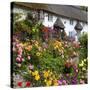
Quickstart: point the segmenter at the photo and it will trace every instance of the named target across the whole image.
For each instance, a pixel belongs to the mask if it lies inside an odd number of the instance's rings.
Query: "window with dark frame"
[[[48,14],[48,21],[53,21],[53,15],[52,14]]]
[[[73,21],[74,20],[70,19],[70,24],[73,25]]]
[[[40,14],[40,20],[42,20],[43,22],[44,18],[44,11],[41,11]]]

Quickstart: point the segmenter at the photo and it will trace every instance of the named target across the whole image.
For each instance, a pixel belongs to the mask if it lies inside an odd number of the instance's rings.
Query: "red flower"
[[[30,87],[30,82],[28,80],[26,83],[26,87]]]
[[[22,82],[19,82],[17,83],[20,88],[22,86]]]

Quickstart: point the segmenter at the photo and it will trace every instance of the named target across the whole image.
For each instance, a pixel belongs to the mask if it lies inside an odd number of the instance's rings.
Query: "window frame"
[[[53,20],[53,15],[52,14],[48,14],[48,21],[52,22]]]
[[[70,25],[73,25],[73,21],[74,20],[70,19]]]

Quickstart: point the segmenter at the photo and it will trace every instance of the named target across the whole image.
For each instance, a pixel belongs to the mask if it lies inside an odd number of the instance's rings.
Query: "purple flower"
[[[62,85],[62,81],[60,80],[58,80],[58,84],[61,85]]]
[[[70,82],[73,84],[77,84],[77,79],[74,79]]]
[[[59,80],[58,79],[58,84],[61,85],[67,85],[67,81],[63,79]]]

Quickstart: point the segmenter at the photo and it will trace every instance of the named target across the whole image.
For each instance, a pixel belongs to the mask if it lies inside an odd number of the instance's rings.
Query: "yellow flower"
[[[84,71],[86,71],[86,68],[84,67],[81,69]]]
[[[32,72],[31,70],[28,71],[30,75]]]
[[[51,80],[47,80],[49,81],[46,81],[46,86],[51,86],[52,85],[52,81]]]
[[[36,47],[39,47],[38,44],[35,44]]]
[[[83,66],[82,62],[80,65],[79,63],[79,67],[83,67]]]
[[[61,49],[58,49],[59,52],[61,52]]]
[[[40,79],[40,75],[36,75],[35,77],[35,81],[36,79],[37,81]]]
[[[49,75],[49,71],[44,71],[44,76],[46,79]]]
[[[46,78],[44,81],[45,82],[47,82]]]
[[[82,64],[84,64],[84,61],[82,61]]]
[[[45,47],[43,50],[46,51]]]
[[[57,45],[53,48],[56,49],[58,48],[58,45]]]
[[[29,51],[32,49],[32,45],[28,45],[30,46],[26,46],[25,49]]]
[[[63,46],[62,49],[63,50],[64,50]]]
[[[58,84],[57,80],[54,80],[54,86],[58,86]]]
[[[83,61],[78,65],[81,67],[85,66],[84,65],[84,61]]]
[[[37,70],[33,72],[32,71],[32,76],[38,75],[38,71]]]
[[[84,59],[84,63],[85,62],[88,60]]]
[[[39,52],[37,52],[36,55],[39,56],[42,54]]]
[[[22,43],[18,44],[22,47],[25,45]]]
[[[54,73],[50,72],[49,75],[50,76]]]
[[[51,77],[48,79],[53,80],[53,78]]]

